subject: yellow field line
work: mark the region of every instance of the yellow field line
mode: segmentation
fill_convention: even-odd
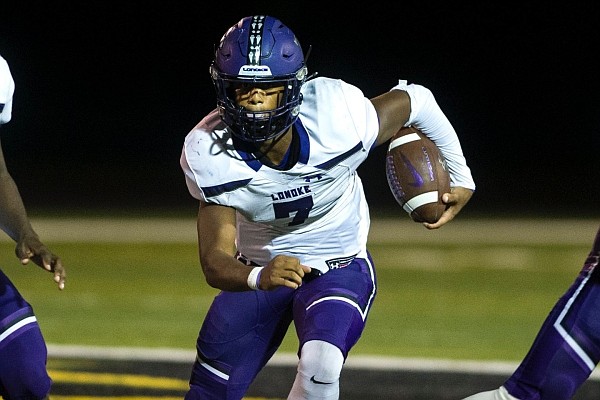
[[[50,369],[48,371],[54,382],[84,384],[125,386],[130,387],[160,389],[171,389],[186,391],[188,388],[188,381],[179,379],[142,375],[125,374],[103,373],[81,372],[63,371]],[[51,400],[150,400],[154,399],[167,400],[181,400],[181,397],[133,396],[113,396],[109,397],[97,396],[66,396],[52,395]],[[258,397],[247,397],[243,400],[284,400],[278,399]]]
[[[68,383],[88,384],[109,385],[114,385],[132,387],[146,387],[162,389],[188,390],[188,381],[179,379],[154,376],[125,374],[103,373],[77,372],[70,371],[48,370],[49,374],[55,382]]]
[[[127,396],[111,397],[89,396],[63,396],[51,395],[51,400],[150,400],[154,399],[167,400],[181,400],[181,397],[158,397],[154,396],[150,397],[146,396]]]
[[[51,400],[158,400],[181,400],[181,397],[160,397],[154,396],[150,397],[146,396],[114,396],[110,397],[92,396],[63,396],[51,395]],[[283,399],[266,398],[258,397],[245,397],[244,400],[285,400]]]

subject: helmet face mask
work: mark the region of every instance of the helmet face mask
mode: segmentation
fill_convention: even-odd
[[[221,118],[229,127],[233,135],[246,142],[261,142],[275,138],[284,133],[297,119],[302,98],[301,88],[307,77],[307,71],[302,50],[292,31],[275,18],[267,16],[255,16],[244,18],[225,33],[215,54],[215,59],[210,68],[210,72],[217,96],[217,105]],[[255,112],[246,109],[238,105],[236,99],[236,90],[245,87],[257,87],[264,90],[275,87],[284,87],[279,96],[279,103],[275,109]]]

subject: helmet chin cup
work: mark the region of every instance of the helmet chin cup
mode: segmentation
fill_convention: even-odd
[[[249,142],[261,142],[272,139],[286,132],[298,117],[302,99],[301,88],[307,78],[308,73],[302,49],[293,32],[279,20],[270,16],[258,15],[243,18],[224,34],[215,52],[215,57],[209,71],[217,94],[217,105],[221,118],[228,126],[232,134],[242,140]],[[280,102],[274,110],[268,111],[252,112],[238,106],[235,97],[235,88],[243,85],[284,86]]]

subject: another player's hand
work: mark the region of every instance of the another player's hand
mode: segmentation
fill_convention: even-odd
[[[278,255],[271,260],[264,268],[261,273],[259,287],[262,290],[270,290],[280,286],[286,286],[296,290],[301,285],[304,274],[310,272],[311,268],[301,264],[298,258],[284,255]]]
[[[436,223],[422,223],[428,229],[437,229],[449,222],[455,217],[468,202],[473,195],[473,191],[469,189],[461,187],[452,187],[450,193],[445,193],[442,197],[442,201],[447,204],[447,208]]]
[[[16,255],[20,260],[23,265],[28,264],[30,260],[44,269],[54,274],[54,281],[57,283],[60,290],[64,289],[66,277],[66,272],[59,257],[52,253],[39,239],[36,235],[26,235],[17,242],[15,250]]]

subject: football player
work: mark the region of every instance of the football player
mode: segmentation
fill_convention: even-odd
[[[376,273],[366,244],[370,220],[362,184],[356,170],[374,147],[385,143],[403,126],[415,125],[435,142],[448,160],[453,189],[442,196],[448,208],[436,224],[424,224],[427,229],[437,229],[452,220],[472,197],[475,186],[456,133],[428,89],[402,80],[389,91],[369,100],[361,90],[339,79],[309,76],[301,44],[290,29],[275,17],[258,15],[243,18],[223,35],[209,70],[216,92],[217,106],[186,135],[180,161],[190,193],[200,202],[197,220],[200,263],[207,283],[220,290],[203,321],[197,340],[197,354],[185,399],[241,399],[256,376],[275,352],[293,321],[299,342],[297,373],[288,399],[339,399],[339,377],[346,357],[361,335],[376,294]]]
[[[5,399],[48,399],[52,381],[46,372],[47,348],[31,305],[25,300],[6,275],[0,269],[0,396]],[[7,169],[2,149],[0,144],[0,225],[3,231],[16,242],[15,254],[25,266],[31,261],[53,274],[54,281],[58,284],[58,288],[62,290],[65,284],[66,273],[60,258],[51,252],[41,241],[31,225],[17,187]],[[9,122],[12,114],[12,103],[14,88],[14,81],[5,59],[0,56],[0,125]]]
[[[579,387],[585,382],[600,360],[600,269],[598,265],[600,258],[600,227],[590,252],[574,282],[553,307],[538,333],[527,355],[509,379],[498,389],[469,396],[465,400],[571,400]]]

